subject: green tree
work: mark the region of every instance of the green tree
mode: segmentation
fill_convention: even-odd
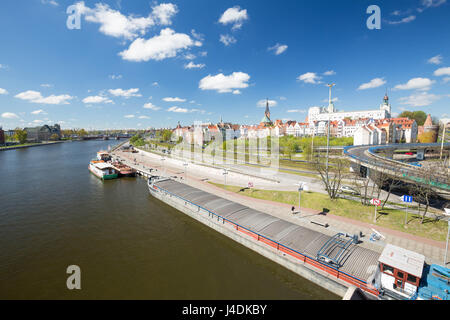
[[[23,130],[19,128],[18,128],[16,129],[15,130],[14,138],[17,142],[18,140],[20,144],[24,144],[27,140],[27,131]]]
[[[427,115],[425,112],[421,111],[403,111],[399,116],[401,119],[402,117],[407,118],[416,121],[418,126],[419,126],[423,125],[427,117]]]
[[[162,140],[165,142],[169,142],[171,139],[172,135],[172,131],[167,129],[165,129],[164,131],[163,129],[162,136]]]

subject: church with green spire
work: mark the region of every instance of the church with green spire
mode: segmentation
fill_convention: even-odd
[[[265,114],[262,120],[261,119],[261,124],[265,126],[272,126],[273,124],[273,123],[270,118],[269,100],[267,99],[266,105]]]

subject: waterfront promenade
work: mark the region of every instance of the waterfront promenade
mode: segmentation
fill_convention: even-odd
[[[224,178],[219,169],[213,169],[189,163],[186,171],[182,161],[165,157],[165,158],[153,153],[144,152],[134,153],[124,152],[117,150],[113,155],[120,157],[126,164],[147,172],[152,167],[157,175],[177,176],[181,181],[199,189],[209,192],[224,198],[250,207],[319,232],[329,235],[333,235],[339,232],[347,233],[352,235],[362,233],[362,246],[381,253],[384,247],[388,243],[423,254],[426,258],[427,263],[443,264],[443,259],[445,252],[445,243],[428,239],[362,222],[342,217],[336,216],[331,213],[324,215],[318,211],[306,208],[301,208],[301,213],[292,214],[290,205],[246,197],[217,187],[207,182],[224,183]],[[235,173],[227,175],[227,184],[233,185],[246,186],[250,180],[256,188],[261,187],[277,189],[277,184],[269,181],[259,180],[253,177],[249,177],[244,174]],[[385,239],[375,242],[368,241],[373,232],[373,228],[384,235]],[[320,225],[328,224],[327,228]]]

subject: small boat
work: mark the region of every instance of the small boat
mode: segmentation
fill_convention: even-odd
[[[94,160],[90,162],[89,166],[89,170],[95,175],[99,178],[103,180],[110,180],[118,178],[118,171],[110,164],[103,161],[100,161]]]
[[[111,164],[119,173],[119,177],[135,177],[137,172],[136,170],[128,166],[117,161],[116,162],[112,162]]]
[[[106,151],[100,151],[98,152],[97,153],[97,160],[102,161],[106,161],[104,162],[111,160],[111,155]]]

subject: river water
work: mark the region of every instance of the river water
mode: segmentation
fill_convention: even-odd
[[[143,178],[126,178],[103,182],[88,171],[88,164],[98,151],[114,145],[116,141],[90,141],[86,142],[71,142],[55,145],[0,152],[0,299],[338,299],[336,296],[231,240],[150,196]],[[81,290],[68,290],[66,286],[67,275],[66,270],[69,265],[78,265],[81,269]]]

